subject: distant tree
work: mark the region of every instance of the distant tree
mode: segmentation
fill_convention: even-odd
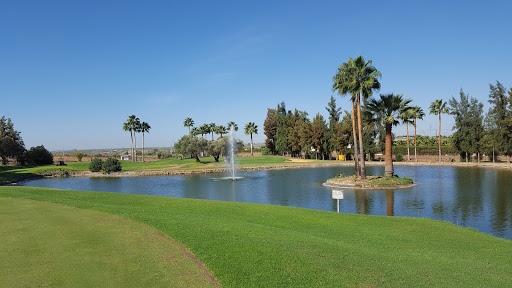
[[[322,115],[317,113],[311,125],[311,144],[315,151],[315,159],[318,159],[318,152],[322,156],[322,160],[324,160],[325,151],[324,150],[324,143],[326,136],[328,130],[327,125]]]
[[[276,147],[275,149],[276,141],[276,135],[277,129],[276,114],[277,110],[268,108],[267,115],[267,116],[264,122],[264,133],[267,138],[266,137],[265,144],[266,148],[270,151],[271,155],[276,153]]]
[[[53,164],[53,156],[51,152],[46,149],[43,145],[33,147],[29,149],[26,153],[26,160],[28,164],[34,165],[49,164]]]
[[[386,95],[380,95],[380,100],[370,99],[368,103],[368,109],[372,112],[373,120],[383,123],[385,126],[386,135],[385,148],[385,176],[393,176],[394,172],[392,158],[392,126],[395,126],[399,124],[399,115],[412,108],[408,105],[412,100],[403,98],[401,94],[396,95],[394,94],[388,94]]]
[[[257,126],[254,122],[250,122],[246,124],[244,130],[245,128],[245,133],[246,135],[250,135],[251,139],[251,158],[253,155],[253,134],[258,134]]]
[[[412,110],[412,114],[414,129],[414,135],[415,161],[415,162],[419,161],[417,159],[417,119],[421,119],[422,120],[425,115],[425,114],[422,108],[418,106],[414,106]]]
[[[19,131],[14,130],[14,126],[10,118],[6,118],[3,115],[0,119],[0,156],[2,159],[2,164],[7,166],[8,162],[8,158],[15,158],[19,164],[24,164],[25,159],[24,158],[25,151],[26,151],[24,143]]]
[[[325,138],[324,145],[324,149],[327,153],[329,155],[335,150],[334,146],[332,143],[331,139],[334,137],[335,131],[336,126],[340,120],[341,111],[341,107],[337,108],[335,99],[331,94],[331,97],[327,107],[325,107],[329,114],[329,126],[324,136]]]
[[[215,127],[215,133],[220,135],[220,138],[224,137],[223,136],[223,134],[227,134],[228,132],[227,128],[225,126],[221,125]]]
[[[311,150],[312,144],[312,124],[310,120],[308,119],[301,119],[303,120],[299,122],[299,134],[298,132],[299,140],[299,146],[304,158],[306,158],[306,157]]]
[[[207,146],[207,150],[208,154],[214,157],[215,161],[215,162],[219,162],[219,157],[221,156],[225,156],[226,154],[227,141],[226,138],[221,137],[214,141],[208,142]]]
[[[444,114],[449,113],[449,110],[447,106],[447,104],[445,101],[444,103],[442,99],[438,99],[434,101],[433,101],[430,106],[430,114],[439,115],[439,162],[441,162],[441,114],[446,113]]]
[[[194,125],[194,122],[192,118],[188,117],[184,120],[184,127],[188,127],[189,129],[189,135],[191,135],[191,127],[195,126]]]
[[[276,116],[276,122],[277,126],[276,129],[276,140],[275,144],[276,152],[283,155],[290,151],[290,146],[288,140],[288,129],[293,120],[292,117],[292,113],[289,111],[287,114],[285,103],[281,102],[277,107]]]
[[[137,127],[137,123],[138,119],[135,115],[130,115],[127,120],[127,121],[123,123],[123,129],[124,131],[128,131],[130,132],[131,140],[131,153],[132,161],[135,161],[134,154],[135,156],[134,149],[134,143],[135,131]]]
[[[350,151],[348,147],[352,140],[353,135],[352,134],[352,123],[351,121],[352,117],[349,111],[345,111],[345,114],[340,122],[336,123],[333,127],[333,132],[334,132],[333,136],[330,140],[331,147],[339,154],[347,155]],[[339,159],[339,157],[336,158]]]
[[[210,123],[209,125],[208,123],[209,133],[210,131],[212,138],[212,142],[214,139],[214,133],[216,129],[216,124],[214,123]]]
[[[458,100],[453,97],[449,100],[450,110],[450,114],[455,115],[455,123],[453,128],[457,131],[453,134],[454,144],[455,148],[461,153],[465,153],[465,158],[467,163],[470,155],[474,153],[478,153],[478,160],[481,150],[481,140],[483,136],[483,104],[479,102],[476,98],[470,97],[461,90],[460,91],[460,99]]]
[[[207,147],[207,141],[203,138],[199,138],[187,135],[181,138],[175,146],[177,153],[185,155],[190,155],[191,157],[196,159],[196,162],[200,162],[199,156],[201,152],[203,152]]]
[[[399,114],[399,117],[402,121],[402,123],[406,124],[406,130],[407,152],[407,161],[410,161],[410,149],[409,132],[408,125],[413,123],[414,110],[412,109],[408,109]]]
[[[492,104],[486,116],[487,128],[487,132],[488,137],[486,137],[488,146],[492,146],[494,151],[500,154],[509,156],[509,163],[510,161],[510,155],[512,155],[512,89],[508,92],[509,96],[508,98],[506,94],[506,89],[498,80],[495,85],[489,84],[490,90],[488,103]]]
[[[142,132],[142,128],[141,123],[139,118],[138,117],[135,119],[134,128],[133,126],[134,134],[134,161],[137,162],[137,148],[136,133],[140,133]]]
[[[210,133],[210,128],[208,124],[204,124],[199,127],[199,133],[201,134],[201,138],[204,138],[204,135],[206,135]]]
[[[230,130],[231,128],[232,126],[234,131],[238,131],[238,126],[234,121],[230,121],[227,125],[227,129]]]
[[[142,122],[140,126],[140,130],[142,133],[142,152],[142,162],[145,162],[144,157],[144,137],[145,133],[149,133],[149,131],[151,128],[151,126],[146,122]]]
[[[191,130],[191,135],[189,136],[196,136],[200,134],[201,134],[201,132],[199,128],[197,127],[193,127]]]
[[[80,163],[81,162],[84,155],[84,153],[80,152],[75,152],[74,155],[77,159]]]

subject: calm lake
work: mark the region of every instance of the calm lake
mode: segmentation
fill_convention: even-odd
[[[340,200],[340,211],[347,213],[358,213],[376,215],[418,217],[447,221],[459,226],[475,228],[482,232],[512,240],[512,171],[505,169],[466,167],[417,166],[395,166],[395,174],[413,178],[417,186],[408,189],[392,190],[344,190],[344,199]],[[222,180],[223,174],[203,174],[179,176],[129,177],[90,177],[49,178],[27,181],[20,184],[26,186],[54,188],[72,190],[113,192],[228,201],[256,203],[298,207],[331,211],[337,211],[337,202],[331,198],[331,188],[323,187],[322,183],[338,174],[353,174],[353,167],[324,167],[311,168],[242,172],[237,175],[245,178],[238,181]],[[367,175],[384,175],[384,166],[367,166]]]

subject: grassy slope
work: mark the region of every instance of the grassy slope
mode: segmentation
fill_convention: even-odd
[[[184,244],[212,271],[223,286],[228,287],[344,287],[432,287],[506,287],[512,284],[512,263],[508,257],[512,252],[512,242],[487,235],[471,229],[460,228],[448,223],[424,219],[343,214],[297,208],[241,203],[111,193],[67,191],[26,187],[0,187],[0,197],[11,197],[35,199],[106,212],[130,218],[156,228]]]
[[[180,245],[172,241],[153,228],[115,215],[44,202],[22,199],[0,198],[0,244],[0,259],[9,259],[9,261],[0,261],[0,286],[5,287],[143,287],[212,287],[211,278]]]

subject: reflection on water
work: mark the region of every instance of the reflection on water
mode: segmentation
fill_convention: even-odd
[[[512,170],[469,167],[447,167],[425,166],[411,167],[399,166],[394,170],[398,175],[413,178],[418,186],[400,190],[344,190],[344,199],[340,200],[340,211],[345,213],[417,217],[422,217],[451,222],[457,225],[473,227],[483,232],[512,240]],[[331,189],[320,185],[327,179],[341,173],[352,174],[352,167],[325,167],[319,168],[255,171],[240,173],[244,179],[240,181],[217,181],[222,175],[206,174],[178,176],[138,177],[104,177],[82,178],[77,177],[42,179],[25,182],[21,185],[85,191],[108,191],[135,194],[158,195],[164,196],[280,205],[333,211],[337,209],[336,200],[332,199]],[[367,166],[367,175],[382,175],[385,170],[383,166]]]

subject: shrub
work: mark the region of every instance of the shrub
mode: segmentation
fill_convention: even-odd
[[[29,164],[53,164],[53,157],[52,153],[47,150],[43,145],[33,147],[28,150],[25,155],[26,161]]]
[[[97,172],[101,171],[103,165],[103,161],[102,160],[98,158],[93,158],[95,159],[92,159],[89,166],[89,170],[92,172]]]
[[[396,154],[395,159],[398,163],[399,162],[403,161],[403,155],[401,154]]]
[[[172,157],[171,152],[170,152],[166,150],[160,150],[156,152],[158,160],[159,159],[166,159]]]
[[[81,162],[84,155],[84,153],[80,152],[75,152],[74,155],[77,159],[80,163]]]
[[[267,148],[262,148],[261,151],[262,155],[271,155],[270,150]]]
[[[114,172],[118,172],[122,170],[121,162],[115,158],[109,157],[103,163],[102,168],[102,172],[108,174]]]

